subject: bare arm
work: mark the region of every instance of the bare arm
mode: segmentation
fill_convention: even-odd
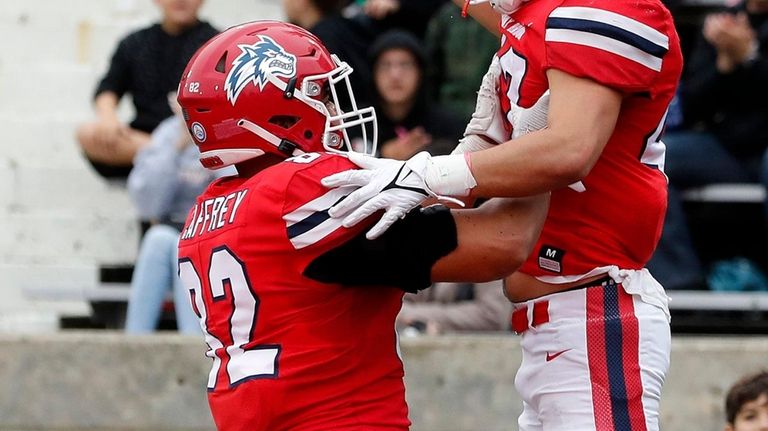
[[[97,95],[94,101],[95,111],[100,120],[105,121],[117,122],[117,108],[119,101],[118,95],[111,91],[103,91]]]
[[[537,240],[548,209],[549,193],[531,197],[521,198],[492,199],[476,209],[451,211],[457,226],[458,246],[449,254],[437,261],[432,268],[432,281],[461,281],[484,282],[501,278],[517,270],[529,255]]]
[[[486,150],[471,155],[472,171],[478,185],[472,190],[473,196],[528,196],[564,187],[585,177],[595,164],[613,132],[622,102],[621,93],[588,79],[580,78],[555,69],[550,69],[547,73],[551,92],[548,117],[548,127]]]
[[[486,29],[491,33],[497,36],[500,36],[499,24],[500,22],[500,15],[491,7],[490,3],[489,2],[469,6],[467,10],[468,14],[482,25]],[[453,0],[454,3],[460,7],[464,7],[464,0]]]
[[[501,278],[517,270],[528,256],[538,237],[548,208],[549,193],[533,197],[492,199],[477,209],[449,211],[442,207],[429,208],[423,211],[414,211],[378,238],[369,240],[361,233],[314,259],[303,272],[305,276],[323,282],[334,282],[349,285],[378,286],[396,286],[412,292],[426,288],[434,281],[459,281],[482,282]]]
[[[329,187],[354,185],[360,187],[330,209],[329,216],[343,219],[344,226],[353,226],[383,208],[385,213],[366,234],[369,239],[376,238],[397,220],[430,196],[511,197],[533,196],[562,188],[582,180],[591,171],[613,133],[623,101],[622,93],[591,80],[577,77],[555,69],[546,71],[550,90],[546,126],[543,130],[539,124],[529,133],[493,147],[473,152],[433,157],[423,151],[404,162],[360,156],[350,153],[349,159],[363,169],[346,171],[323,178],[322,184]],[[514,124],[528,131],[531,125]],[[531,120],[539,117],[532,114]]]

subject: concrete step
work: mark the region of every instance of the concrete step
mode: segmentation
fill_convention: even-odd
[[[118,333],[89,331],[29,336],[0,336],[0,381],[14,383],[0,386],[0,429],[149,431],[174,430],[202,431],[214,429],[206,400],[206,380],[211,363],[204,355],[205,347],[202,339],[165,333],[151,336],[128,336]],[[495,431],[513,429],[523,402],[514,387],[514,377],[521,360],[520,339],[510,334],[451,336],[404,338],[400,343],[405,370],[406,393],[414,431]],[[671,365],[664,388],[660,416],[661,428],[667,431],[718,431],[724,428],[724,393],[738,377],[765,367],[768,354],[768,339],[761,337],[673,337]]]
[[[0,115],[0,121],[3,125],[6,138],[1,158],[7,159],[12,164],[21,168],[28,167],[69,168],[85,171],[89,169],[75,138],[75,127],[79,122],[75,116],[67,117],[60,117],[40,115],[35,117],[27,116],[16,116]],[[91,112],[85,112],[79,116],[83,121],[92,116]],[[84,175],[91,179],[91,175]]]
[[[91,113],[92,96],[99,74],[92,66],[76,64],[74,59],[67,61],[50,61],[43,57],[32,66],[26,62],[4,64],[0,72],[0,101],[0,113],[5,114],[25,115],[38,122],[36,127],[46,127],[40,115],[62,113]]]
[[[8,167],[0,171],[0,188],[5,193],[3,200],[0,200],[0,217],[4,213],[11,215],[16,214],[58,217],[63,216],[76,216],[83,219],[103,217],[111,217],[117,220],[128,220],[137,218],[136,212],[125,187],[114,186],[100,178],[83,162],[79,167],[27,167],[11,162]]]
[[[105,216],[91,216],[87,214],[54,215],[48,214],[30,215],[26,213],[0,217],[0,225],[4,226],[4,231],[0,238],[0,262],[39,264],[55,264],[82,262],[86,263],[103,262],[122,262],[135,260],[138,244],[138,222],[128,218],[117,218]]]

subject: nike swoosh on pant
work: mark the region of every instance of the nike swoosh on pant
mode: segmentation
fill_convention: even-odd
[[[551,361],[555,359],[564,353],[569,351],[573,349],[567,349],[551,354],[548,351],[546,355],[546,360],[547,362]]]

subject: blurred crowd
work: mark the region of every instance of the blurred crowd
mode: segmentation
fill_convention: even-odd
[[[95,118],[77,129],[77,139],[85,157],[102,177],[125,182],[135,202],[145,232],[135,266],[126,329],[133,334],[155,330],[169,291],[181,298],[175,267],[178,226],[196,196],[215,177],[196,163],[197,150],[186,133],[179,111],[174,112],[173,96],[182,70],[195,51],[219,31],[198,16],[204,0],[155,0],[162,14],[158,22],[127,35],[115,48],[109,67],[94,93]],[[689,229],[684,190],[716,183],[768,183],[768,62],[765,55],[768,45],[768,0],[744,0],[711,12],[695,25],[694,37],[683,38],[686,66],[679,93],[667,116],[666,131],[661,138],[667,144],[666,171],[670,187],[668,215],[659,247],[648,268],[667,289],[702,289],[727,287],[736,290],[768,290],[768,282],[763,274],[765,262],[753,256],[734,256],[726,261],[704,261],[695,245],[701,243]],[[315,33],[330,50],[353,67],[352,84],[358,104],[376,107],[380,156],[404,160],[423,150],[435,155],[450,153],[474,110],[476,90],[500,41],[472,19],[461,19],[459,7],[445,0],[281,0],[286,20]],[[443,283],[406,299],[398,325],[412,333],[458,331],[509,330],[510,304],[503,296],[499,282],[479,285]],[[127,125],[119,122],[117,107],[125,94],[130,94],[136,115]],[[200,330],[190,310],[175,310],[179,329],[189,334]],[[743,239],[767,243],[765,226],[755,226],[756,237]],[[737,224],[740,215],[728,214]],[[674,13],[681,5],[670,5]]]

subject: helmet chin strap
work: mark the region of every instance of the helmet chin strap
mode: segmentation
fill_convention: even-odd
[[[287,140],[282,139],[256,124],[246,119],[240,119],[237,123],[237,125],[255,134],[274,146],[282,153],[289,157],[304,154],[304,152],[299,149],[297,145]]]

